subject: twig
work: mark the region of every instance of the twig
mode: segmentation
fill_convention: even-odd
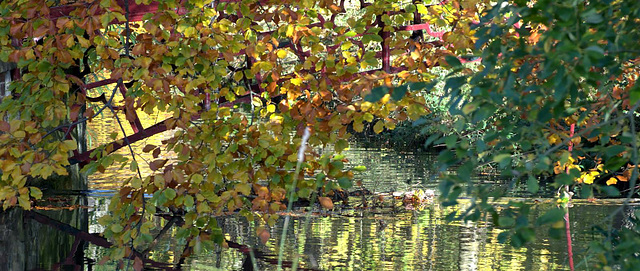
[[[81,123],[85,122],[90,118],[84,117],[74,122],[67,124],[61,125],[46,133],[42,138],[43,139],[47,137],[55,132],[60,130],[66,127],[68,128]],[[115,86],[113,90],[109,100],[105,103],[105,105],[100,108],[94,115],[100,114],[103,110],[110,106],[116,93],[118,88],[118,84],[122,83],[122,79],[118,79],[118,81]]]
[[[154,239],[148,247],[148,248],[141,252],[144,256],[145,255],[157,244],[159,240],[175,223],[178,218],[174,216],[172,216],[168,221],[167,223],[161,230],[154,238]]]
[[[104,237],[81,230],[70,225],[59,221],[42,214],[32,211],[24,211],[25,218],[34,220],[44,225],[50,226],[55,229],[86,241],[97,246],[108,248],[112,247],[114,245]],[[136,256],[140,257],[143,262],[151,265],[152,267],[164,270],[174,270],[173,265],[154,261],[150,259],[141,258],[142,254],[140,252],[134,250],[133,255],[128,258],[132,259]]]
[[[132,160],[137,164],[136,156],[129,141],[124,128],[120,119],[114,109],[110,105],[109,108],[113,113],[120,128],[123,134],[125,143],[128,147],[132,156]],[[141,231],[141,226],[143,222],[146,209],[146,201],[144,197],[144,190],[142,187],[140,191],[142,204],[141,208],[142,208],[140,219],[136,225],[137,235],[135,236],[139,236]],[[136,166],[136,170],[139,178],[142,180],[142,176],[140,171],[139,166]],[[135,249],[133,242],[133,237],[131,237],[131,248],[132,254]]]
[[[306,148],[306,143],[310,136],[309,128],[305,128],[304,131],[301,143],[298,152],[297,162],[292,185],[289,195],[287,210],[287,214],[284,221],[283,230],[280,242],[279,250],[278,255],[278,264],[277,269],[282,271],[282,260],[284,248],[284,244],[286,240],[286,236],[290,219],[290,215],[292,207],[294,195],[296,191],[298,177],[302,164],[304,160],[304,155]]]

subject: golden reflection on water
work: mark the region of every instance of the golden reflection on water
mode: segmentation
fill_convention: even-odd
[[[113,113],[108,110],[104,110],[101,114],[96,116],[88,125],[88,148],[92,149],[103,144],[113,141],[112,135],[116,134],[116,140],[124,139],[124,134],[128,136],[132,135],[133,131],[130,125],[127,121],[123,113],[119,113],[118,117],[124,129],[124,133],[120,127],[116,118]],[[118,190],[121,184],[127,179],[136,175],[138,173],[131,171],[128,166],[120,170],[120,165],[114,164],[102,173],[98,172],[89,176],[89,189],[97,191],[111,191]],[[131,144],[137,162],[143,178],[153,172],[149,168],[148,163],[154,160],[151,153],[143,153],[143,147],[149,144],[160,146],[162,141],[168,139],[173,135],[174,131],[166,131]],[[161,112],[156,112],[150,115],[143,112],[137,112],[143,127],[147,128],[171,116],[170,114]],[[131,159],[131,151],[126,146],[115,152]],[[170,158],[171,154],[163,153],[160,154],[160,158]]]
[[[559,270],[568,269],[565,239],[551,239],[547,234],[548,226],[535,229],[537,241],[523,248],[515,248],[508,244],[498,242],[498,235],[506,229],[495,228],[491,223],[454,222],[448,223],[442,218],[452,210],[433,205],[422,211],[395,210],[382,212],[375,210],[350,210],[325,216],[312,216],[307,228],[304,216],[294,218],[284,251],[285,260],[291,260],[298,254],[302,266],[326,270]],[[418,189],[437,189],[437,176],[431,168],[434,163],[434,155],[411,152],[400,152],[378,148],[365,148],[355,144],[346,152],[351,165],[366,165],[369,170],[356,176],[369,189],[376,192],[407,191]],[[589,242],[599,237],[592,235],[591,226],[602,223],[613,210],[620,207],[621,200],[599,200],[594,203],[576,200],[570,210],[576,262],[586,255]],[[266,245],[260,244],[255,236],[255,226],[238,217],[223,218],[224,230],[230,240],[256,248],[270,255],[277,255],[282,223],[271,229],[271,238]],[[244,256],[232,248],[216,251],[204,251],[186,260],[186,268],[193,270],[209,270],[216,266],[226,270],[236,270],[242,266]],[[117,139],[121,139],[123,134],[114,116],[106,111],[89,124],[88,130],[91,147],[111,141],[110,136],[114,132],[118,133]],[[89,189],[116,191],[123,181],[135,174],[127,168],[121,170],[116,166],[112,166],[103,173],[93,174],[90,178]],[[161,141],[170,138],[173,132],[168,131],[135,143],[132,146],[144,177],[151,173],[146,162],[152,161],[152,155],[141,151],[146,144],[162,145]],[[168,236],[160,246],[165,249],[153,253],[154,260],[172,262],[183,247]],[[101,232],[95,219],[106,213],[108,199],[100,198],[101,203],[92,212],[92,232]],[[150,115],[139,112],[140,119],[145,128],[165,119],[169,115],[157,113]],[[541,213],[554,205],[551,199],[542,199],[533,208],[532,221]],[[132,131],[124,115],[120,115],[126,134],[131,135]],[[494,203],[501,205],[509,201],[520,201],[524,198],[504,198]],[[260,270],[277,270],[275,266],[263,263]],[[122,148],[117,152],[125,156],[131,156],[128,148]],[[158,220],[158,230],[167,222]],[[462,199],[461,205],[469,204]]]
[[[514,248],[510,244],[498,242],[498,235],[504,231],[488,223],[462,222],[448,223],[441,218],[454,209],[434,206],[421,211],[398,210],[386,213],[374,213],[375,210],[358,211],[354,210],[323,216],[310,216],[311,222],[307,225],[304,216],[294,217],[284,250],[285,260],[292,260],[298,255],[302,267],[324,270],[568,270],[565,239],[551,239],[547,234],[548,226],[535,229],[537,238],[536,242],[521,248]],[[579,204],[572,209],[572,218],[577,220],[572,226],[574,238],[574,251],[577,262],[587,255],[587,247],[592,240],[596,239],[591,232],[591,223],[605,218],[616,205],[605,206],[599,205]],[[266,245],[259,244],[254,239],[241,237],[242,233],[253,233],[253,229],[240,232],[229,231],[229,237],[233,240],[239,240],[269,255],[278,255],[282,222],[271,230],[271,238]],[[209,252],[193,256],[190,261],[197,262],[199,266],[216,266]],[[553,206],[541,206],[536,212],[542,213]],[[276,266],[264,265],[261,270],[276,270]],[[234,225],[245,225],[241,220],[234,220]]]

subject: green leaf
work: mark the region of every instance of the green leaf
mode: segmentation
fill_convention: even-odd
[[[342,189],[348,189],[352,187],[352,183],[350,179],[347,177],[342,177],[337,179],[338,183]]]
[[[389,88],[385,86],[379,86],[372,89],[370,94],[365,97],[364,100],[370,102],[377,102],[381,99],[389,92]]]
[[[457,57],[449,55],[448,55],[446,56],[445,57],[445,61],[451,66],[455,68],[458,68],[462,66],[461,62],[460,61]]]
[[[502,163],[505,159],[509,159],[511,158],[511,154],[505,153],[506,154],[501,154],[494,156],[493,161],[497,163]]]
[[[41,199],[43,195],[42,192],[39,188],[35,187],[29,187],[31,197],[35,198],[36,199]]]
[[[447,148],[451,149],[455,148],[456,145],[458,141],[458,139],[456,135],[449,135],[451,136],[447,136],[444,140],[447,147]]]
[[[457,77],[453,77],[448,79],[447,78],[444,89],[445,91],[452,90],[459,90],[466,82],[466,78],[461,76]]]
[[[604,21],[603,17],[600,14],[596,13],[596,11],[592,9],[593,10],[590,10],[584,14],[582,16],[586,23],[593,24],[598,24]]]
[[[539,190],[539,184],[538,180],[534,177],[533,176],[529,176],[529,177],[527,180],[527,189],[530,193],[534,194],[538,192]]]
[[[337,152],[341,152],[347,148],[349,147],[349,143],[345,140],[343,139],[339,139],[335,144],[335,149]]]
[[[498,223],[500,227],[511,227],[515,225],[515,220],[513,217],[507,216],[500,216],[498,220],[499,221]]]
[[[613,186],[601,186],[598,188],[607,194],[607,196],[613,197],[617,197],[621,195],[620,191],[615,187]]]
[[[408,90],[408,84],[406,84],[394,88],[392,93],[391,94],[391,98],[396,101],[401,100],[404,96]]]
[[[580,194],[581,198],[586,199],[593,197],[593,192],[592,190],[593,186],[589,185],[584,185],[579,188],[581,189]]]
[[[607,157],[611,157],[616,156],[624,151],[625,151],[625,147],[620,145],[612,145],[614,146],[610,146],[605,149],[605,154]]]
[[[52,66],[48,61],[44,60],[39,62],[38,62],[37,66],[37,70],[41,72],[45,72],[50,70]]]
[[[164,191],[164,195],[167,199],[171,200],[175,198],[176,196],[176,191],[174,189],[168,188]]]
[[[574,183],[575,177],[569,174],[563,173],[558,175],[555,178],[555,183],[559,184],[560,185],[570,185]]]
[[[426,148],[430,147],[433,142],[437,140],[441,137],[441,134],[437,133],[435,133],[428,137],[424,144],[425,149]]]
[[[592,53],[592,55],[599,57],[600,57],[604,56],[605,52],[600,46],[595,45],[591,45],[584,50],[587,52]]]
[[[353,170],[359,172],[367,171],[365,170],[367,169],[366,166],[360,165],[358,166],[353,167]]]
[[[346,35],[344,36],[349,37],[354,37],[358,34],[354,31],[350,31],[344,34]]]
[[[533,241],[535,238],[535,232],[532,228],[528,227],[524,227],[517,230],[515,235],[512,236],[511,243],[514,247],[518,248],[521,247],[527,243]]]
[[[636,83],[629,91],[629,94],[630,104],[636,104],[640,98],[640,84]]]
[[[538,218],[536,222],[537,225],[543,225],[555,222],[562,220],[565,214],[564,210],[560,208],[555,208],[550,210]]]
[[[118,233],[122,231],[124,227],[119,224],[113,224],[110,228],[112,232]]]

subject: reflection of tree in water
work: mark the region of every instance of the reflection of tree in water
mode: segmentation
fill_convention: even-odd
[[[14,208],[0,213],[0,270],[29,270],[82,266],[84,259],[84,240],[74,237],[69,231],[75,229],[86,232],[88,227],[87,211],[86,206],[86,197],[69,197],[64,200],[71,208],[48,207],[51,210],[42,210],[26,211]],[[40,221],[44,217],[57,222],[56,224]],[[59,227],[64,227],[67,231],[62,231]]]
[[[340,213],[332,213],[328,216],[310,215],[311,222],[305,227],[305,215],[298,216],[291,225],[289,240],[295,240],[286,245],[284,254],[289,261],[299,254],[300,265],[305,268],[324,270],[339,268],[367,269],[454,270],[505,269],[538,270],[547,268],[562,269],[566,266],[566,248],[564,238],[552,239],[547,235],[548,227],[536,229],[537,241],[523,248],[514,248],[507,244],[497,243],[497,236],[502,230],[473,223],[447,223],[440,218],[451,210],[434,207],[419,211],[375,214],[365,210]],[[64,263],[71,266],[94,265],[105,253],[96,253],[96,244],[110,245],[103,238],[89,235],[87,221],[94,225],[99,213],[92,209],[88,214],[86,208],[76,208],[72,210],[45,211],[37,215],[23,216],[16,211],[3,213],[0,220],[2,270],[29,270],[35,268],[45,268]],[[282,223],[271,229],[272,237],[266,245],[262,245],[255,236],[257,224],[248,222],[245,218],[236,215],[217,218],[217,222],[222,226],[231,248],[204,249],[181,261],[184,268],[198,270],[207,267],[215,267],[225,269],[239,269],[250,260],[247,248],[256,249],[258,267],[262,270],[275,268],[277,233],[281,232]],[[570,209],[575,255],[586,255],[589,242],[603,237],[593,233],[591,225],[606,225],[608,215],[621,206],[608,203],[600,205],[578,205]],[[172,236],[177,233],[170,229],[149,255],[146,266],[167,267],[176,267],[185,244],[174,243]],[[635,207],[630,206],[614,218],[614,227],[628,227]],[[549,207],[532,206],[531,220],[547,211]],[[156,217],[154,235],[168,222],[163,218]],[[78,250],[73,250],[74,241],[86,241],[92,243],[86,251],[82,249],[85,245],[77,243]],[[92,202],[106,207],[108,200],[100,199]],[[68,203],[81,206],[82,200]],[[15,221],[25,221],[25,228],[17,229],[23,223]],[[44,219],[42,213],[51,216]],[[92,227],[92,232],[101,230]],[[88,219],[82,224],[83,216]]]
[[[355,177],[362,180],[366,188],[372,191],[381,192],[406,191],[418,189],[434,188],[438,185],[436,177],[438,173],[434,170],[436,154],[407,151],[396,151],[379,147],[369,148],[362,147],[356,141],[346,153],[351,165],[364,165],[368,170],[359,174]]]

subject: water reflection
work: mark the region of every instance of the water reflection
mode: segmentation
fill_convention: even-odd
[[[83,266],[85,246],[83,240],[73,235],[79,230],[87,233],[88,225],[88,211],[86,207],[86,197],[66,197],[51,197],[46,200],[50,202],[46,208],[38,207],[31,211],[25,211],[15,208],[0,213],[0,270],[44,270],[55,269],[74,270]]]
[[[325,270],[564,270],[568,269],[565,239],[551,239],[547,234],[548,226],[536,229],[537,242],[522,248],[514,248],[507,244],[498,243],[497,237],[502,231],[487,223],[460,222],[454,223],[447,223],[440,218],[449,211],[435,207],[422,211],[401,211],[387,215],[376,214],[366,211],[350,211],[338,215],[310,217],[309,227],[305,228],[305,217],[297,217],[293,220],[284,253],[290,261],[297,255],[303,267]],[[584,259],[588,243],[599,238],[591,232],[591,225],[602,222],[618,205],[597,205],[579,203],[571,210],[572,214],[574,242],[574,251],[579,261]],[[278,250],[276,241],[280,238],[282,223],[273,229],[271,241],[263,245],[250,238],[243,238],[247,232],[230,232],[232,239],[241,241],[269,255],[276,255]],[[205,266],[216,266],[215,261],[209,261],[210,254],[201,254],[193,257],[193,261]],[[233,220],[234,225],[250,226],[241,220]],[[548,209],[539,205],[537,212],[542,213]],[[266,270],[276,270],[275,266],[262,266]]]
[[[367,171],[358,174],[356,178],[360,178],[367,189],[376,192],[384,192],[407,191],[418,189],[436,189],[438,184],[436,169],[434,168],[437,154],[431,153],[417,153],[409,151],[394,151],[390,149],[364,147],[363,144],[354,143],[345,153],[352,165],[363,165],[367,167]]]
[[[118,114],[120,121],[123,121],[124,133],[122,132],[115,116],[109,111],[105,110],[96,120],[88,124],[88,139],[89,149],[91,149],[114,140],[113,138],[120,139],[124,137],[124,134],[129,135],[133,134],[131,127],[126,121],[124,114]],[[137,175],[128,168],[120,169],[119,165],[115,165],[108,168],[103,172],[90,176],[89,185],[89,189],[95,193],[101,193],[108,195],[119,189],[120,185],[128,178]],[[133,152],[135,153],[139,168],[143,176],[147,176],[152,172],[147,164],[153,160],[152,154],[143,152],[142,149],[149,144],[157,146],[162,145],[162,141],[171,137],[174,131],[167,131],[134,143],[132,145]],[[169,117],[169,114],[156,112],[150,115],[143,112],[137,112],[142,124],[145,128],[150,126]],[[131,159],[131,151],[127,148],[122,148],[115,152]],[[171,154],[161,153],[160,158],[171,158]]]
[[[489,223],[460,222],[446,223],[441,217],[451,211],[434,205],[421,211],[408,211],[401,208],[381,210],[350,210],[334,213],[325,212],[308,216],[300,212],[293,218],[284,250],[285,260],[290,262],[298,257],[301,267],[318,270],[568,270],[565,239],[552,239],[547,235],[548,226],[536,229],[537,241],[521,249],[497,242],[498,236],[502,231]],[[92,270],[115,270],[119,263],[108,262],[104,265],[96,265],[106,254],[106,250],[93,244],[85,245],[76,243],[79,239],[74,237],[68,229],[56,228],[56,223],[39,221],[9,212],[1,216],[2,250],[3,270],[24,270],[51,269],[57,266],[78,267],[82,265]],[[154,262],[175,264],[186,270],[242,270],[249,258],[239,250],[234,248],[208,250],[204,249],[180,263],[179,259],[185,246],[171,237],[175,232],[161,240],[150,257]],[[590,242],[601,237],[592,232],[591,226],[606,222],[608,215],[621,206],[621,200],[610,200],[599,204],[578,201],[571,210],[572,232],[577,265],[585,267],[581,261],[588,258],[586,250]],[[258,264],[260,270],[276,270],[274,263],[277,256],[282,223],[271,229],[272,238],[265,244],[260,243],[254,234],[257,225],[237,216],[218,218],[229,241],[255,248],[263,256]],[[66,200],[56,203],[59,210],[39,212],[57,220],[92,233],[100,233],[104,229],[96,223],[98,218],[105,214],[110,199],[102,197],[89,197],[88,209],[78,201],[65,196]],[[532,219],[548,210],[548,205],[532,205]],[[614,227],[623,227],[627,221],[624,217],[634,210],[630,208],[615,220]],[[166,223],[162,218],[154,218],[157,233]],[[19,229],[17,221],[24,221],[26,228]]]
[[[498,242],[498,236],[503,230],[495,227],[489,222],[446,222],[441,218],[453,210],[433,204],[420,211],[397,208],[347,209],[330,213],[325,211],[309,216],[299,212],[292,220],[284,249],[285,260],[290,263],[298,259],[301,267],[318,270],[567,270],[568,266],[565,239],[552,239],[548,234],[548,227],[536,228],[536,242],[522,248],[517,248]],[[417,152],[365,147],[354,143],[346,154],[352,165],[365,165],[369,170],[356,176],[370,191],[382,193],[386,192],[437,189],[438,175],[434,168],[436,155]],[[74,255],[75,237],[47,225],[21,227],[24,216],[9,212],[0,215],[0,259],[3,263],[2,270],[29,270],[37,268],[50,269]],[[119,188],[122,181],[133,174],[126,167],[123,171],[114,166],[101,173],[90,176],[89,192],[67,198],[78,198],[82,201],[68,203],[69,208],[55,211],[45,211],[47,215],[91,233],[101,233],[103,229],[96,220],[106,214],[110,195]],[[175,240],[175,227],[157,245],[150,255],[151,260],[187,270],[240,270],[246,268],[250,260],[247,253],[235,248],[203,248],[188,258],[180,260],[186,244]],[[592,225],[602,225],[608,221],[605,217],[621,206],[620,199],[595,203],[576,201],[570,212],[576,266],[584,268],[583,260],[589,258],[586,252],[590,242],[601,237],[592,233]],[[239,216],[218,217],[228,241],[256,249],[259,270],[277,270],[273,262],[277,259],[282,222],[270,229],[271,239],[263,245],[255,235],[257,225]],[[96,265],[106,254],[106,249],[92,244],[80,246],[74,261],[90,270],[115,270],[120,263],[106,261],[103,265]],[[115,119],[106,112],[103,121],[88,128],[94,144],[109,141],[109,134],[120,131]],[[147,144],[159,145],[172,134],[165,133],[134,144],[134,151],[142,161],[151,161],[150,155],[140,150]],[[532,221],[550,208],[552,204],[532,204]],[[630,209],[615,219],[614,227],[625,227],[626,216],[634,209]],[[157,233],[168,221],[155,216],[153,234]],[[147,116],[142,118],[145,128],[164,116]],[[477,177],[477,181],[497,183],[484,177]],[[38,203],[42,206],[52,206],[50,201]],[[128,149],[120,149],[120,154],[129,155]],[[143,175],[149,173],[148,168],[143,166]],[[522,200],[521,197],[504,200]]]

